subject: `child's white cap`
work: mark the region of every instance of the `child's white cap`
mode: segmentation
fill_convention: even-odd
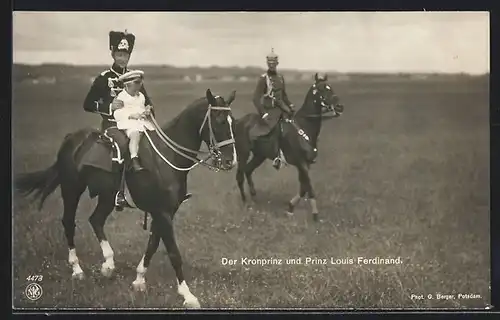
[[[138,79],[142,79],[144,74],[144,72],[140,70],[131,70],[133,71],[129,71],[119,77],[118,80],[124,83],[124,84],[132,82]]]

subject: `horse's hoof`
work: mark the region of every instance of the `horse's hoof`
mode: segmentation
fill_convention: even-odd
[[[294,216],[294,213],[288,210],[285,212],[288,217],[290,217]]]
[[[319,213],[313,213],[312,217],[313,215],[313,221],[315,222],[319,222]]]
[[[85,278],[85,274],[83,272],[75,273],[75,271],[72,275],[72,279],[77,280],[83,280]]]
[[[201,306],[197,298],[193,296],[194,297],[185,300],[183,304],[184,307],[187,308],[193,309],[197,309],[201,308]]]
[[[110,278],[112,276],[114,269],[114,268],[104,263],[101,268],[101,274],[105,277]]]
[[[137,280],[132,283],[132,285],[133,289],[138,292],[145,292],[146,290],[146,282],[144,281],[137,281]]]
[[[256,190],[250,190],[250,194],[252,198],[252,199],[256,197],[257,195],[257,194]]]

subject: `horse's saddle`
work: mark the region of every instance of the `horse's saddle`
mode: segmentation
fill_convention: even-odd
[[[317,156],[317,149],[313,146],[310,138],[306,133],[293,119],[281,118],[269,131],[261,135],[251,134],[251,141],[254,142],[260,141],[263,151],[268,157],[272,157],[281,144],[283,138],[290,132],[297,134],[297,140],[294,139],[292,143],[297,143],[298,150],[304,155],[305,159],[308,163],[314,163]]]
[[[92,167],[104,170],[104,171],[118,174],[124,172],[119,169],[123,168],[122,164],[127,161],[122,157],[120,149],[117,143],[110,137],[96,130],[91,130],[87,137],[84,141],[82,145],[74,156],[75,162],[79,171],[86,167]],[[125,199],[130,207],[135,208],[137,207],[134,202],[134,201],[125,179],[123,191]],[[89,184],[89,193],[92,198],[96,196],[102,186],[98,185]]]
[[[82,149],[78,167],[89,166],[98,168],[108,172],[114,172],[118,170],[124,162],[125,159],[117,143],[110,137],[103,133],[95,131],[91,134],[92,136],[85,144]]]
[[[112,154],[111,160],[118,163],[118,164],[122,164],[124,161],[124,156],[121,151],[118,144],[114,141],[112,137],[108,136],[104,133],[100,133],[98,138],[97,143],[100,143],[106,146],[111,150]]]
[[[275,115],[268,116],[272,119],[263,119],[259,116],[255,114],[255,119],[251,125],[249,133],[251,140],[257,139],[261,139],[273,136],[277,128],[283,121],[279,117],[274,119]]]

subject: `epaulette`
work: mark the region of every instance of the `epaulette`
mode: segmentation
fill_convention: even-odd
[[[265,78],[267,74],[268,73],[264,73],[260,76],[263,78]]]
[[[103,76],[107,75],[105,74],[107,73],[111,70],[108,69],[106,70],[100,73],[102,74],[99,75]]]

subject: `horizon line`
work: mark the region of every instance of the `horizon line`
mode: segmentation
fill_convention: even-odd
[[[285,71],[313,73],[316,72],[323,72],[329,74],[351,74],[355,73],[368,74],[432,74],[455,75],[463,74],[479,76],[482,75],[489,75],[491,71],[487,71],[475,73],[463,71],[457,71],[453,72],[445,71],[421,70],[381,71],[355,70],[347,71],[325,70],[318,71],[314,69],[288,68],[280,68],[280,70]],[[254,69],[265,70],[266,68],[252,65],[242,66],[235,65],[233,66],[222,66],[218,65],[204,66],[195,65],[189,66],[178,66],[170,64],[150,63],[139,63],[135,66],[156,67],[168,67],[176,69],[191,69],[189,68],[204,69],[218,68],[225,69]],[[44,62],[40,63],[18,62],[12,62],[13,66],[20,65],[24,66],[37,67],[50,65],[55,66],[84,67],[109,67],[109,64],[78,64],[62,62]]]

